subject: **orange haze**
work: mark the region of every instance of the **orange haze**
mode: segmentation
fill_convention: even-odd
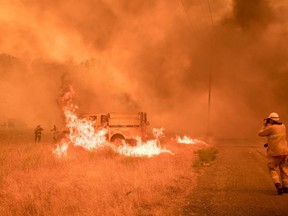
[[[63,115],[58,104],[58,99],[65,88],[71,84],[76,92],[79,110],[86,113],[129,112],[146,111],[153,127],[163,127],[175,133],[189,133],[193,135],[206,135],[208,126],[208,108],[209,74],[211,75],[210,134],[221,137],[251,137],[256,135],[263,118],[273,111],[278,112],[284,123],[288,117],[287,85],[288,77],[288,45],[287,41],[288,29],[288,1],[256,0],[251,1],[233,0],[198,1],[194,0],[169,0],[165,1],[155,0],[85,0],[81,1],[63,0],[56,1],[16,0],[0,0],[0,121],[10,118],[15,118],[30,127],[40,124],[49,127],[55,123],[60,124],[63,120]]]

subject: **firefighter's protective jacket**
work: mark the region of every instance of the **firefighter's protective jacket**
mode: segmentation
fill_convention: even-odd
[[[288,155],[288,148],[286,138],[286,128],[284,124],[272,124],[274,125],[269,124],[266,126],[263,125],[258,134],[260,135],[258,136],[267,136],[268,140],[268,144],[267,155],[269,156],[273,156]]]

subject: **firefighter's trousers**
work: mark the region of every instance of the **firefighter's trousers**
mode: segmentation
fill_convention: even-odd
[[[268,166],[270,174],[275,184],[278,183],[282,184],[283,187],[287,187],[288,189],[288,166],[287,168],[288,162],[288,156],[286,155],[282,156],[269,156],[267,157],[268,161]],[[277,171],[279,167],[279,175]]]

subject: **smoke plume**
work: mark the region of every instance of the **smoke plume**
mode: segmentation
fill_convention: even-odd
[[[23,122],[30,127],[40,124],[48,126],[55,124],[63,124],[63,116],[58,100],[67,86],[72,85],[76,93],[79,111],[85,113],[134,112],[146,111],[152,127],[164,127],[168,131],[176,133],[188,133],[199,136],[209,134],[220,137],[255,137],[263,119],[271,112],[278,112],[284,123],[288,117],[286,113],[288,106],[286,97],[288,74],[287,20],[288,5],[286,1],[258,0],[251,1],[235,0],[198,1],[191,0],[167,1],[138,0],[130,1],[97,0],[69,1],[2,0],[0,11],[0,91],[0,120],[13,118]]]

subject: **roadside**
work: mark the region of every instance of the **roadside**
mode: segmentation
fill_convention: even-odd
[[[202,172],[198,179],[197,187],[187,198],[187,203],[183,208],[181,215],[243,215],[278,215],[276,216],[288,215],[288,194],[278,195],[275,189],[272,181],[268,173],[266,166],[265,150],[262,144],[249,140],[234,140],[226,141],[220,141],[215,145],[218,150],[217,158],[212,166],[203,168]]]

